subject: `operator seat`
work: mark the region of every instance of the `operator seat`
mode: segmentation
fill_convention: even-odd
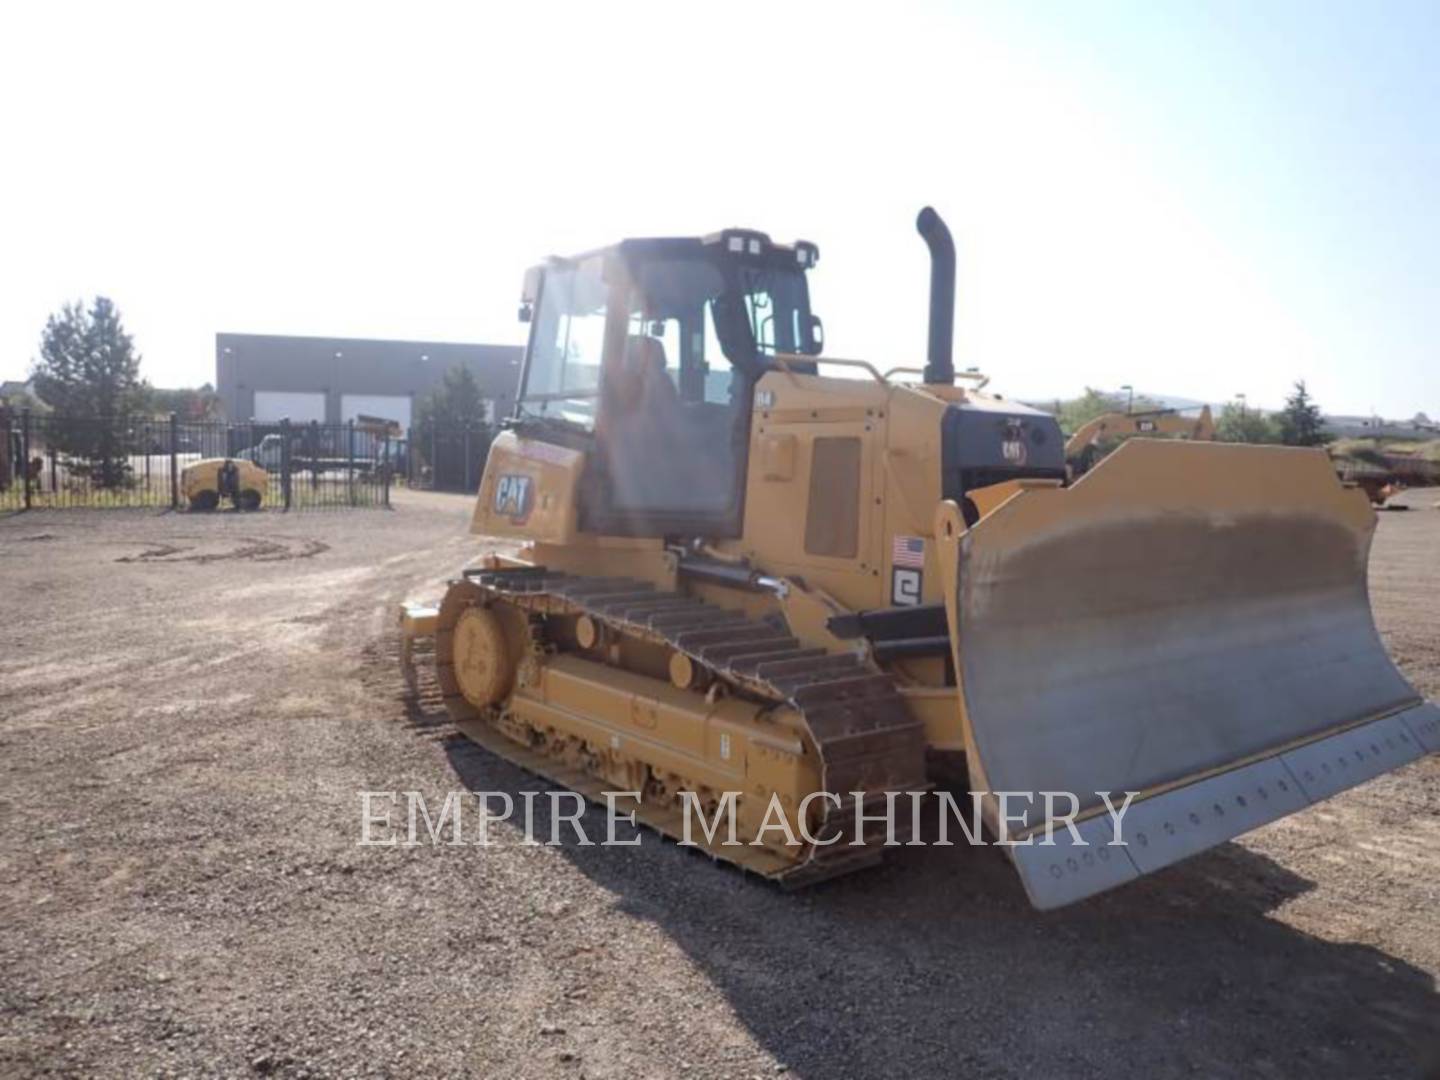
[[[609,427],[608,445],[609,473],[619,505],[633,509],[657,510],[687,505],[687,488],[700,464],[698,450],[688,436],[685,410],[674,381],[668,374],[664,342],[647,335],[630,335],[626,341],[622,374],[615,395],[616,409]]]
[[[634,380],[635,400],[643,410],[656,407],[674,410],[679,407],[678,392],[667,371],[667,360],[663,342],[656,338],[643,335],[631,335],[626,340],[625,365],[628,378]]]

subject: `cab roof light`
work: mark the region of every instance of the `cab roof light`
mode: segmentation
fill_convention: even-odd
[[[706,244],[720,242],[728,253],[745,254],[758,256],[773,248],[771,240],[765,233],[755,230],[735,228],[728,228],[717,234],[711,234],[703,239]]]

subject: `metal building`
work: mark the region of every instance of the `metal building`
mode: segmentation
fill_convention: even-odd
[[[344,423],[359,414],[393,420],[408,429],[420,399],[441,382],[446,372],[458,364],[471,369],[485,396],[494,402],[494,415],[506,415],[513,400],[524,349],[514,346],[226,333],[216,334],[216,388],[229,420],[270,422],[288,418],[293,423]]]

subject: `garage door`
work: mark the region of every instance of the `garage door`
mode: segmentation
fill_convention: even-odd
[[[408,429],[411,423],[412,400],[410,396],[371,395],[343,394],[341,400],[341,419],[344,423],[362,416],[397,422],[402,429]]]
[[[282,392],[257,390],[255,394],[254,419],[263,422],[275,422],[287,418],[293,423],[326,422],[324,393]]]

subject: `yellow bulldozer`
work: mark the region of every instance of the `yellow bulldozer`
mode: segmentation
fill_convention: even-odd
[[[953,369],[954,247],[946,225],[927,207],[916,224],[930,251],[929,353],[922,370],[825,357],[806,282],[819,249],[738,228],[696,238],[635,239],[531,269],[520,308],[530,330],[514,414],[491,446],[471,527],[489,545],[434,606],[406,605],[400,619],[406,666],[433,637],[436,681],[458,729],[493,752],[596,801],[631,791],[640,821],[789,887],[876,865],[895,845],[915,840],[914,793],[968,786],[987,836],[1002,838],[1034,906],[1056,908],[1152,872],[1440,748],[1440,710],[1422,699],[1388,659],[1367,606],[1366,563],[1375,517],[1363,492],[1342,486],[1323,451],[1133,437],[1073,482],[1055,418],[983,390],[983,377]]]

